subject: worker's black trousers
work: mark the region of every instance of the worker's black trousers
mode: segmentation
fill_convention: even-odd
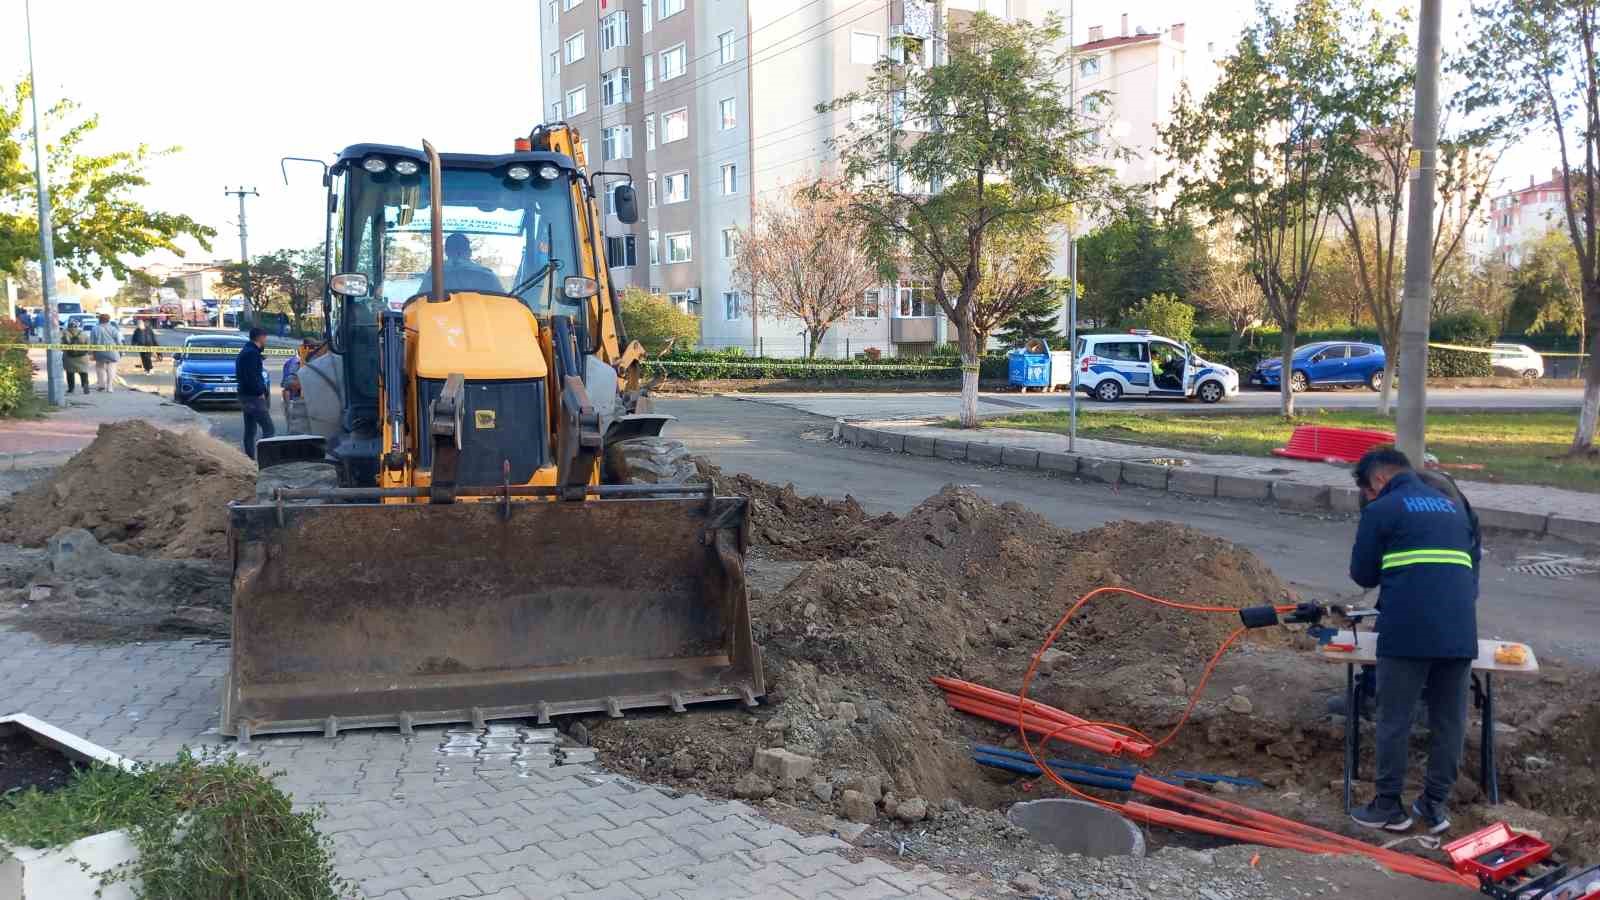
[[[244,426],[243,449],[250,458],[254,459],[258,427],[263,438],[271,438],[276,434],[270,411],[270,396],[241,397],[241,405]]]
[[[1426,703],[1430,739],[1423,794],[1439,805],[1447,801],[1458,774],[1464,742],[1471,659],[1378,658],[1377,768],[1376,795],[1379,801],[1399,803],[1404,786],[1414,708],[1419,699]]]

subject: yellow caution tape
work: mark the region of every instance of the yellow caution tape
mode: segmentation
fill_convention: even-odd
[[[1428,347],[1438,349],[1446,349],[1466,352],[1489,353],[1510,352],[1492,348],[1429,342]],[[1586,357],[1590,354],[1582,353],[1570,353],[1534,351],[1542,357]]]
[[[239,348],[194,346],[185,347],[164,345],[152,347],[144,345],[110,344],[25,343],[0,343],[0,349],[95,351],[112,351],[126,354],[147,353],[194,355],[238,355]],[[292,348],[269,348],[262,350],[263,356],[294,356],[297,351]]]

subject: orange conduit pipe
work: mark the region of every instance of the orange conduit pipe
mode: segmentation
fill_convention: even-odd
[[[1029,717],[1071,726],[1078,730],[1076,734],[1062,735],[1063,739],[1079,744],[1084,740],[1109,741],[1116,748],[1112,755],[1120,755],[1125,752],[1147,760],[1155,751],[1148,738],[1135,730],[1109,723],[1089,722],[1055,707],[1033,701],[1022,702],[1018,696],[974,683],[951,678],[935,677],[933,682],[946,692],[947,699],[959,697],[978,702],[986,706],[1003,709],[1011,713],[1010,720],[996,720],[1015,722],[1017,712],[1024,708]]]
[[[986,704],[968,698],[947,694],[947,702],[953,709],[988,719],[1004,725],[1018,726],[1018,715],[1015,709]],[[1116,757],[1122,748],[1112,739],[1087,733],[1065,736],[1062,738],[1082,747]],[[1047,735],[1061,731],[1064,723],[1023,715],[1023,727],[1036,734]]]

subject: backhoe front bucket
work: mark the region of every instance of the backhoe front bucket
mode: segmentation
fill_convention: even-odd
[[[223,702],[221,731],[247,741],[252,734],[395,726],[458,722],[604,711],[616,717],[624,709],[740,699],[751,705],[765,691],[759,657],[752,640],[743,567],[748,511],[745,499],[669,498],[412,503],[253,504],[232,506],[230,528],[234,567],[231,665]]]

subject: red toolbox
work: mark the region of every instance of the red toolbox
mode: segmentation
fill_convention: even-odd
[[[1446,844],[1443,848],[1453,861],[1456,871],[1477,876],[1497,883],[1548,857],[1552,849],[1551,845],[1532,835],[1514,832],[1504,823],[1497,823]]]

